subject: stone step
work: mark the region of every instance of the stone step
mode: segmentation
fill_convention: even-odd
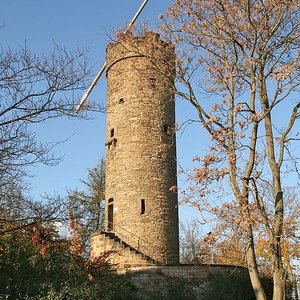
[[[112,232],[101,232],[101,233],[105,238],[106,242],[108,242],[111,246],[111,248],[118,252],[121,251],[128,253],[128,257],[130,261],[131,264],[140,265],[156,265],[155,261],[151,258],[145,255],[141,252],[139,250],[135,249],[125,242],[123,241],[116,235]]]

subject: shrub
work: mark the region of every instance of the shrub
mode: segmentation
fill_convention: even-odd
[[[255,295],[250,281],[249,276],[246,272],[237,272],[233,274],[228,274],[220,276],[211,277],[207,283],[204,293],[204,299],[209,300],[233,300],[231,299],[240,300],[256,300]]]
[[[45,235],[42,235],[44,242],[39,242],[37,237],[29,231],[27,232],[16,232],[0,237],[0,299],[13,300],[23,299],[30,300],[83,300],[87,299],[92,300],[96,299],[111,300],[135,299],[135,289],[125,277],[114,275],[103,257],[95,262],[91,262],[80,256],[75,256],[71,253],[68,240],[57,239],[49,240],[45,239]]]

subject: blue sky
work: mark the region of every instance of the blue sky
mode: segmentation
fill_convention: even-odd
[[[78,46],[89,49],[88,56],[96,74],[105,60],[105,49],[111,33],[119,27],[128,24],[142,2],[142,0],[52,0],[1,0],[0,25],[5,25],[0,30],[0,46],[14,48],[25,45],[39,54],[51,51],[55,43],[65,46],[69,49],[73,49]],[[62,119],[40,124],[35,127],[36,133],[41,141],[52,142],[68,140],[56,147],[54,153],[65,158],[57,167],[50,167],[39,165],[30,170],[32,177],[30,181],[33,196],[37,198],[44,193],[58,193],[64,195],[67,189],[83,188],[80,179],[85,179],[88,173],[88,168],[93,168],[105,154],[105,124],[106,118],[104,114],[98,114],[90,121]],[[177,134],[177,155],[179,164],[184,167],[193,167],[192,158],[196,155],[200,155],[208,149],[207,142],[204,131],[199,129],[197,124],[193,124],[184,131]],[[153,29],[159,22],[158,15],[164,12],[173,0],[149,0],[137,23],[147,19]],[[188,119],[195,118],[195,111],[185,102],[177,101],[177,111],[176,118],[179,125]],[[105,103],[106,97],[106,82],[104,76],[88,99],[101,103]],[[193,209],[183,206],[180,210],[181,219],[186,220],[197,216],[197,212]],[[183,189],[189,184],[179,181],[179,187]],[[299,155],[299,150],[295,149],[295,153]],[[278,121],[282,116],[278,114]]]
[[[25,45],[40,54],[49,52],[53,46],[54,42],[72,49],[77,46],[89,49],[89,58],[94,67],[94,73],[98,71],[105,60],[105,48],[109,39],[108,35],[121,26],[128,24],[142,2],[141,0],[84,0],[1,0],[0,24],[6,25],[1,30],[1,46],[14,48]],[[88,173],[87,169],[95,167],[99,161],[105,154],[105,114],[97,114],[92,121],[82,121],[65,119],[48,121],[35,127],[36,132],[40,140],[50,142],[55,142],[68,139],[65,143],[58,145],[55,149],[54,153],[59,156],[64,156],[63,160],[57,167],[50,167],[39,165],[30,170],[32,177],[30,181],[33,196],[37,198],[44,193],[53,194],[53,193],[66,194],[66,188],[83,188],[80,179],[85,179]],[[194,155],[199,154],[199,146],[205,149],[201,132],[193,136],[189,132],[197,125],[193,125],[186,132],[178,134],[177,150],[179,163],[185,167],[189,166]],[[159,22],[158,15],[163,12],[174,1],[168,0],[161,1],[155,0],[149,0],[137,23],[147,19],[153,29]],[[106,83],[104,77],[90,96],[90,100],[105,103],[106,95]],[[181,123],[186,119],[194,117],[193,110],[188,107],[186,103],[177,103],[177,123]],[[182,220],[186,220],[197,213],[185,206],[180,212]],[[183,188],[184,183],[180,183]]]

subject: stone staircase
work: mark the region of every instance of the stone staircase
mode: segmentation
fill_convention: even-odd
[[[131,267],[157,265],[157,262],[150,257],[144,254],[137,249],[134,248],[125,242],[114,233],[101,231],[93,234],[91,238],[91,258],[97,257],[102,253],[108,252],[112,252],[108,259],[111,264],[115,266],[116,269],[121,270],[127,269]]]

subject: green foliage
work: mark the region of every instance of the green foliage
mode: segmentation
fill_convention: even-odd
[[[74,216],[80,227],[81,244],[82,242],[83,247],[86,251],[86,255],[89,251],[89,241],[91,233],[96,231],[103,230],[104,218],[104,210],[105,188],[105,163],[104,159],[101,159],[99,164],[94,168],[88,170],[88,176],[87,180],[80,180],[85,186],[85,191],[73,190],[69,191],[68,201],[69,209],[73,212]]]
[[[14,300],[21,299],[35,300],[40,299],[48,300],[52,299],[58,300],[62,299],[67,300],[101,299],[105,300],[130,299],[134,299],[134,287],[123,277],[113,275],[104,259],[94,263],[87,261],[81,257],[77,257],[71,254],[68,241],[57,239],[57,236],[50,241],[45,239],[44,233],[39,233],[39,237],[36,238],[34,232],[27,230],[22,232],[15,232],[1,237],[0,242],[0,299]]]
[[[162,299],[171,300],[193,300],[195,299],[195,295],[192,292],[188,287],[187,285],[180,281],[169,288],[167,292],[166,297]]]

